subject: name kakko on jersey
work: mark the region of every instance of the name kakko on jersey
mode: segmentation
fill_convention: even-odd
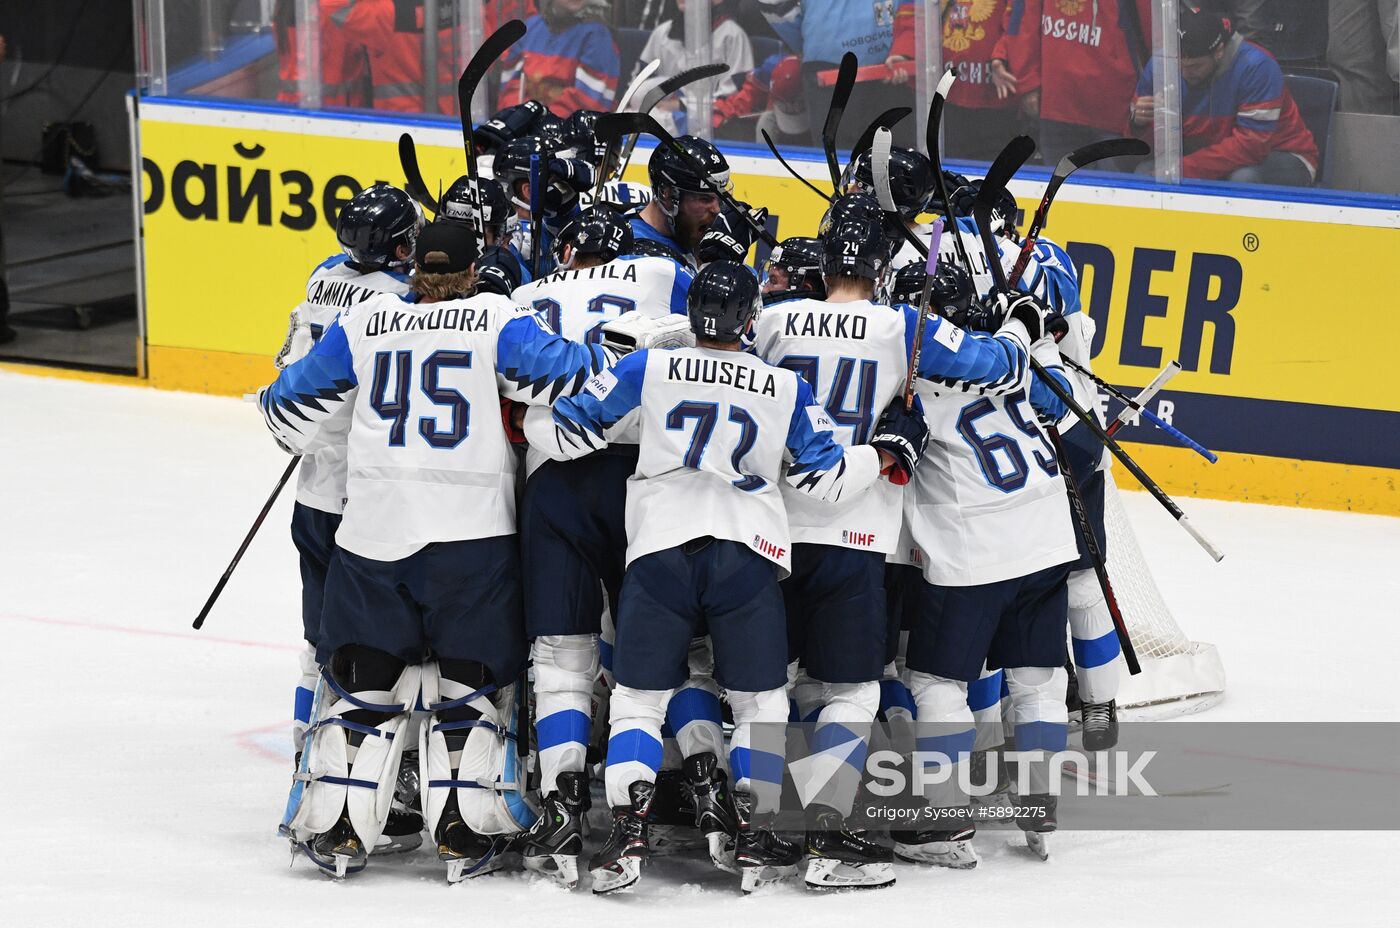
[[[862,316],[834,313],[816,313],[812,314],[788,314],[784,320],[784,337],[816,337],[850,339],[866,339],[867,319]]]

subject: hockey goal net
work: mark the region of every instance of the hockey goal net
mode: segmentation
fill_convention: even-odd
[[[1158,588],[1140,548],[1110,471],[1106,472],[1105,499],[1105,527],[1107,535],[1107,566],[1116,596],[1142,666],[1142,674],[1130,677],[1125,671],[1117,700],[1119,707],[1156,707],[1146,715],[1167,716],[1203,711],[1222,699],[1225,683],[1224,669],[1214,644],[1191,641],[1175,619]]]

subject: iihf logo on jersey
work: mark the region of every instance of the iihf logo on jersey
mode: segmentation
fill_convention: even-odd
[[[875,543],[875,534],[867,532],[858,532],[846,530],[842,530],[841,539],[843,544],[855,546],[870,547]]]

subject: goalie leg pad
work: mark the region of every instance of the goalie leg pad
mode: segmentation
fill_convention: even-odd
[[[311,723],[314,693],[320,674],[320,667],[316,660],[314,646],[308,643],[299,655],[300,675],[294,694],[294,709],[292,725],[292,739],[295,752],[299,754],[303,749],[306,731]]]
[[[375,847],[390,811],[411,711],[419,694],[419,669],[375,649],[350,644],[335,651],[324,673],[323,709],[309,727],[304,751],[311,752],[303,800],[290,825],[295,839],[304,842],[331,829],[344,811],[365,848]]]
[[[968,701],[969,684],[963,681],[909,670],[907,683],[916,705],[916,750],[914,774],[917,783],[922,782],[922,793],[935,808],[963,807],[968,803],[967,793],[959,785],[958,764],[966,762],[976,739],[973,714]],[[950,769],[945,780],[942,769],[945,765]]]
[[[591,723],[593,686],[600,668],[596,635],[558,635],[537,637],[532,646],[532,652],[536,706],[536,734],[541,775],[540,792],[547,795],[556,791],[558,774],[565,772],[580,772],[584,770]]]
[[[1096,576],[1091,569],[1071,572],[1068,583],[1068,611],[1072,651],[1082,701],[1088,703],[1104,703],[1116,698],[1124,665],[1121,648],[1109,610]]]

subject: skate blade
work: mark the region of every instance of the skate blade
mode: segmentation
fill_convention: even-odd
[[[366,868],[366,857],[341,854],[334,854],[329,860],[319,857],[308,842],[294,842],[292,848],[292,858],[294,863],[298,851],[315,865],[322,873],[335,880],[339,881]]]
[[[851,889],[874,889],[893,885],[896,880],[892,864],[888,862],[874,862],[863,864],[855,864],[830,858],[816,857],[809,860],[804,882],[809,888],[821,891]]]
[[[974,869],[980,860],[970,841],[958,841],[956,842],[932,842],[921,845],[910,845],[899,843],[894,844],[894,854],[900,859],[908,862],[926,864],[952,869]]]
[[[600,895],[629,891],[639,880],[642,861],[638,858],[623,857],[608,867],[597,868],[590,871],[593,880],[592,887],[593,894]]]
[[[577,855],[557,854],[529,856],[523,857],[523,864],[526,870],[543,874],[568,889],[574,889],[578,883],[578,859]]]
[[[494,850],[481,859],[457,858],[448,860],[447,879],[448,883],[457,883],[498,871],[504,864],[503,856]]]
[[[719,870],[736,875],[741,872],[735,857],[735,846],[732,838],[724,832],[716,832],[706,836],[708,844],[709,856],[714,866]]]
[[[741,889],[744,894],[748,894],[774,884],[778,883],[795,875],[798,867],[794,864],[782,866],[741,867]]]
[[[1048,861],[1049,855],[1045,834],[1034,832],[1026,832],[1025,834],[1027,847],[1042,861]]]

